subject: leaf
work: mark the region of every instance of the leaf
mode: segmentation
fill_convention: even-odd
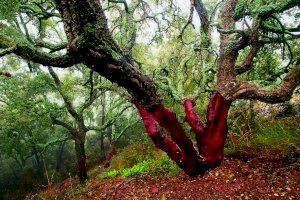
[[[161,197],[161,200],[167,200],[167,199],[165,195],[164,193]]]

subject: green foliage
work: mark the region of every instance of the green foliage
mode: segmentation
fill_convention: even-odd
[[[278,151],[282,153],[280,154],[286,155],[290,153],[294,149],[300,152],[300,126],[298,122],[299,122],[299,118],[289,118],[270,122],[267,126],[260,126],[254,131],[262,133],[256,135],[251,139],[250,143],[253,148],[263,151]]]
[[[3,19],[12,19],[15,15],[15,14],[17,11],[19,7],[20,3],[20,1],[18,0],[1,0],[0,3],[0,20]]]
[[[294,0],[264,0],[266,1],[258,0],[253,1],[249,0],[239,0],[235,10],[235,15],[237,16],[241,15],[246,12],[247,13],[251,14],[253,16],[267,12],[271,10],[278,10]]]
[[[113,178],[117,176],[117,175],[121,175],[124,177],[129,177],[136,176],[144,174],[155,176],[164,176],[168,177],[173,176],[177,174],[181,171],[179,167],[171,160],[169,158],[165,153],[158,158],[154,158],[142,161],[129,168],[124,168],[117,170],[112,168],[108,171],[103,171],[101,175],[100,174],[100,179],[109,178]]]
[[[278,119],[271,120],[266,121],[266,119],[256,120],[259,121],[252,130],[251,136],[245,138],[238,143],[229,145],[225,150],[228,154],[236,152],[240,150],[244,151],[248,151],[251,153],[255,153],[262,154],[266,155],[275,153],[283,156],[287,156],[292,153],[300,152],[300,132],[299,117],[295,116],[297,117],[293,117]]]
[[[119,152],[112,158],[111,163],[111,168],[114,169],[119,169],[130,168],[137,164],[142,162],[145,160],[154,159],[155,155],[157,152],[151,144],[147,145],[148,144],[144,144],[140,143],[142,144],[136,144],[130,145],[126,147]]]
[[[280,82],[281,78],[281,76],[283,73],[282,67],[282,63],[280,59],[280,55],[276,53],[274,53],[275,49],[271,48],[266,48],[260,51],[254,61],[254,65],[253,70],[239,76],[239,79],[251,81],[262,86],[265,86],[272,87]],[[240,56],[239,59],[240,60],[244,59],[247,54],[249,49],[243,51]]]
[[[126,168],[122,170],[121,169],[121,173],[124,177],[128,177],[138,175],[143,173],[144,172],[148,171],[150,168],[150,164],[149,160],[148,162],[146,161],[144,161],[135,165],[131,168]]]

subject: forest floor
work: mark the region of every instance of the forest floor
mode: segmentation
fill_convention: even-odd
[[[136,177],[125,178],[120,176],[113,178],[101,180],[94,178],[90,179],[84,186],[80,185],[76,179],[68,179],[59,184],[53,185],[35,195],[28,197],[28,199],[102,199],[157,199],[161,200],[166,199],[201,199],[205,200],[214,199],[218,200],[227,199],[300,199],[300,170],[299,163],[290,163],[285,160],[272,157],[264,157],[240,158],[231,156],[224,159],[221,166],[202,176],[192,178],[182,173],[172,177],[154,177],[146,174]]]

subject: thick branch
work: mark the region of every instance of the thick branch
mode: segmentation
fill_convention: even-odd
[[[295,66],[286,76],[282,81],[280,85],[276,88],[271,90],[267,90],[259,89],[255,84],[247,83],[249,82],[243,83],[241,83],[239,90],[235,93],[234,98],[235,99],[239,98],[240,99],[253,99],[268,103],[278,103],[286,101],[290,99],[294,91],[300,84],[300,64],[298,59],[298,63]]]
[[[182,167],[182,162],[183,154],[175,142],[171,139],[163,135],[159,129],[152,115],[142,108],[139,104],[135,104],[142,118],[145,127],[149,136],[153,141],[156,146],[167,153],[170,158],[175,161],[178,165],[178,166]]]
[[[157,123],[162,127],[170,134],[173,141],[178,145],[182,152],[184,156],[182,159],[182,164],[187,174],[191,175],[201,174],[205,172],[207,170],[200,166],[199,157],[190,138],[187,136],[180,122],[177,120],[176,115],[162,104],[161,104],[156,107],[154,111],[150,111],[150,112]]]
[[[250,15],[257,15],[263,18],[267,18],[273,14],[276,13],[281,13],[287,10],[296,6],[299,6],[300,4],[299,0],[287,0],[285,1],[281,1],[272,5],[264,5],[252,11],[248,12],[245,13],[244,10],[238,11],[240,12],[235,12],[234,17],[235,21],[237,21],[245,16]]]
[[[203,6],[202,0],[194,0],[194,5],[196,12],[197,12],[201,22],[201,32],[206,36],[202,39],[206,40],[201,42],[204,43],[205,43],[208,47],[211,42],[210,39],[210,23],[208,14],[207,10],[204,5]]]
[[[204,30],[206,34],[207,33],[209,29],[209,26],[208,13],[204,5],[201,0],[194,0],[194,5],[197,12],[200,18],[201,22],[201,26],[203,30]]]
[[[62,126],[68,130],[71,135],[75,135],[76,131],[77,130],[70,125],[64,122],[53,117],[51,117],[52,121],[53,124]]]
[[[43,40],[40,40],[36,42],[35,45],[37,47],[41,47],[46,48],[52,51],[51,52],[51,53],[59,51],[67,48],[68,44],[68,42],[63,42],[59,44],[54,44],[42,41]]]
[[[186,116],[186,119],[188,123],[191,127],[192,129],[196,134],[201,132],[203,130],[204,126],[201,121],[201,120],[196,113],[194,109],[194,102],[191,100],[187,99],[183,102],[184,104]]]
[[[299,6],[300,4],[299,0],[287,0],[274,5],[269,5],[263,6],[254,13],[258,13],[261,17],[266,17],[270,16],[275,13],[280,13],[285,11],[296,6]]]
[[[79,60],[68,53],[64,55],[55,55],[44,52],[41,51],[36,48],[35,48],[30,45],[17,45],[16,47],[6,50],[6,53],[4,49],[4,53],[0,53],[0,56],[2,56],[13,53],[22,58],[26,60],[41,64],[45,66],[50,66],[62,68],[66,68],[71,67],[75,64],[79,63]]]

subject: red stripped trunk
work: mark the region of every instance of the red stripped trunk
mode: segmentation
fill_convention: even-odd
[[[75,143],[75,145],[77,161],[78,175],[81,183],[84,183],[87,179],[88,178],[87,175],[86,158],[85,149],[85,143],[84,139],[83,141],[79,139],[77,140],[76,138]]]
[[[214,168],[219,166],[224,156],[224,147],[227,135],[228,130],[227,123],[227,119],[228,113],[230,106],[230,102],[223,98],[223,96],[219,92],[215,92],[211,95],[209,104],[207,110],[206,122],[206,126],[204,126],[194,110],[194,104],[192,100],[185,100],[184,104],[186,113],[186,119],[188,123],[192,128],[196,135],[197,146],[199,153],[204,159],[207,163],[210,168]]]
[[[141,116],[148,134],[151,138],[156,146],[167,153],[170,158],[176,162],[178,166],[184,170],[188,175],[193,176],[197,175],[202,172],[197,171],[203,169],[199,165],[198,156],[194,148],[191,140],[185,134],[181,125],[177,120],[174,113],[171,112],[161,105],[157,108],[163,109],[154,113],[150,113],[142,108],[139,104],[135,104]],[[163,116],[165,116],[165,114],[171,118],[170,123],[164,120],[169,120],[168,118],[162,119],[164,117],[158,119],[160,123],[159,124],[164,127],[166,131],[174,131],[170,133],[172,138],[166,137],[158,127],[155,121],[153,116],[157,115],[158,113],[162,113]],[[174,128],[171,123],[174,122]],[[180,140],[181,136],[183,138],[181,142]],[[178,141],[178,143],[174,141]]]
[[[224,156],[223,150],[227,134],[227,116],[230,104],[229,102],[224,99],[220,93],[214,92],[211,96],[209,105],[207,111],[207,123],[205,127],[194,110],[194,102],[191,100],[185,100],[184,103],[186,115],[186,120],[196,134],[196,138],[199,155],[195,149],[192,141],[186,134],[181,124],[177,119],[174,113],[163,105],[159,105],[151,112],[147,111],[137,104],[135,104],[141,116],[148,134],[152,139],[156,146],[167,153],[171,159],[175,161],[179,167],[183,169],[188,175],[193,176],[202,174],[210,168],[213,168],[219,165]],[[159,131],[158,124],[170,134],[171,138],[164,135],[160,129]]]

